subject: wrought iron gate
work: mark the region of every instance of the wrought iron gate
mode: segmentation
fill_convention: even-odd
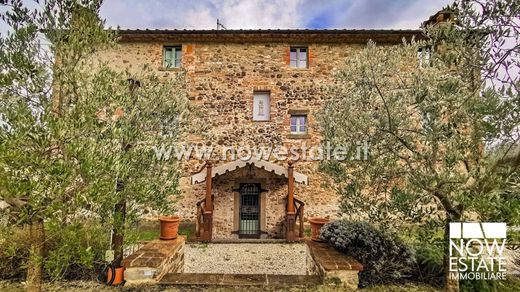
[[[239,238],[254,238],[259,237],[260,233],[260,220],[259,216],[260,206],[259,207],[260,184],[250,183],[240,184],[240,206],[239,213],[240,219]]]

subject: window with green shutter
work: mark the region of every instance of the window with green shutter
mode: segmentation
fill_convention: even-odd
[[[182,54],[182,47],[180,46],[165,46],[163,52],[163,64],[164,68],[178,68],[181,66]]]

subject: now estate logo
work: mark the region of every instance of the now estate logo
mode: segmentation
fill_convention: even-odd
[[[506,238],[507,228],[506,223],[496,223],[488,222],[484,223],[462,222],[455,222],[449,224],[450,241],[449,242],[450,278],[460,280],[504,280],[506,276],[506,258],[504,255],[506,244]]]

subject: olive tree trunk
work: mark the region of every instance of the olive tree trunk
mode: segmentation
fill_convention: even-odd
[[[27,286],[27,291],[42,291],[43,264],[45,236],[44,229],[44,224],[42,219],[39,219],[34,222],[34,221],[29,224],[30,246],[29,252],[30,252],[28,264],[26,280]]]
[[[114,216],[116,219],[116,223],[113,228],[112,247],[114,251],[114,259],[113,263],[115,267],[120,267],[123,259],[124,249],[124,238],[123,231],[125,222],[126,210],[126,204],[125,199],[116,204],[114,212]]]
[[[449,242],[450,239],[449,234],[449,222],[459,222],[461,218],[460,213],[452,214],[447,212],[447,216],[444,233],[445,245],[445,249],[443,263],[443,274],[445,291],[452,292],[459,292],[459,283],[458,279],[453,276],[457,276],[457,272],[450,272],[450,265]]]

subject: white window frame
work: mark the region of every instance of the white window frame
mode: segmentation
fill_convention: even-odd
[[[290,116],[290,133],[298,135],[307,134],[308,128],[308,116],[303,114],[295,114]],[[295,130],[293,130],[293,118],[296,118]],[[301,122],[303,117],[303,125]]]
[[[309,48],[304,46],[294,46],[290,47],[290,67],[293,68],[299,68],[301,69],[308,68],[309,52]],[[305,49],[305,60],[301,59],[300,56],[302,48],[303,49]],[[294,50],[296,54],[296,59],[291,59],[291,54]],[[302,62],[305,61],[305,66],[300,66],[300,62]],[[294,60],[295,64],[293,66],[293,62]]]
[[[173,45],[163,46],[163,67],[166,68],[177,68],[181,67],[182,57],[182,46],[178,45],[177,46]],[[166,56],[169,49],[173,55],[169,61],[168,63]],[[179,54],[181,56],[178,56],[178,52]]]
[[[254,92],[253,97],[253,121],[269,121],[270,119],[270,92],[260,91],[256,92]]]
[[[431,46],[421,46],[420,48],[419,46],[417,53],[419,65],[421,67],[426,67],[431,65],[431,62],[432,50]]]

